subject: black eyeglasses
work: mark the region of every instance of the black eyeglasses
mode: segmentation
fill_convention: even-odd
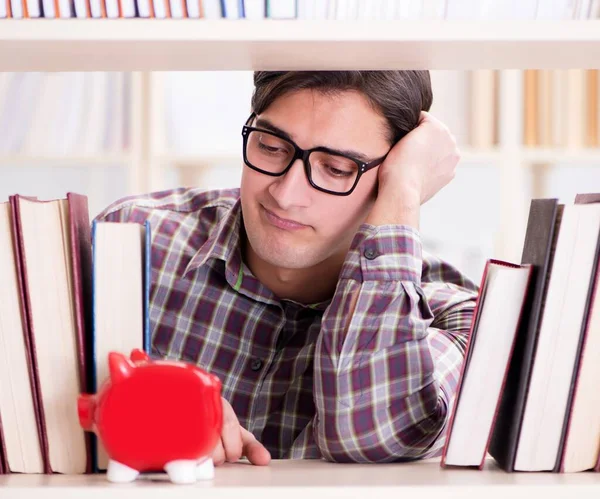
[[[247,126],[256,115],[253,112],[242,129],[244,163],[250,168],[261,173],[272,176],[282,176],[289,170],[294,162],[298,159],[302,160],[307,178],[311,186],[320,191],[335,195],[345,196],[351,194],[363,173],[381,164],[386,159],[387,155],[367,163],[352,157],[335,152],[325,147],[319,147],[307,150],[302,149],[292,141],[277,133],[268,130]]]

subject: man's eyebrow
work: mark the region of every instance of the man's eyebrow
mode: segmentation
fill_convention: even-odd
[[[293,142],[293,139],[291,135],[280,128],[276,126],[269,121],[263,118],[258,118],[256,121],[255,126],[275,133]],[[342,154],[340,155],[349,156],[358,160],[366,163],[372,160],[362,153],[352,150],[341,150],[323,146],[324,148],[333,153]]]

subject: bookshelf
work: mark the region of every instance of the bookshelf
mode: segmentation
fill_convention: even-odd
[[[0,477],[0,499],[17,497],[25,499],[33,498],[48,499],[102,498],[109,494],[115,499],[164,498],[166,494],[172,499],[199,497],[206,499],[238,499],[242,497],[260,497],[264,499],[279,499],[283,496],[293,499],[310,497],[317,499],[355,498],[374,494],[378,497],[417,497],[421,499],[466,499],[484,497],[491,499],[529,499],[536,496],[550,499],[572,497],[580,499],[596,498],[600,489],[600,478],[594,473],[561,474],[539,473],[505,473],[489,461],[483,471],[468,469],[441,469],[437,458],[424,461],[375,465],[365,464],[338,464],[317,460],[274,460],[266,467],[257,467],[241,462],[216,468],[214,481],[199,482],[195,485],[173,485],[166,481],[166,475],[145,476],[130,484],[109,484],[103,475],[46,476],[40,475],[9,475]]]
[[[464,21],[460,20],[384,21],[241,20],[147,19],[108,19],[3,20],[0,32],[0,67],[4,71],[65,71],[88,70],[131,71],[201,70],[385,69],[389,68],[436,69],[596,68],[600,67],[600,20],[532,21]]]
[[[522,69],[600,68],[600,21],[408,21],[308,21],[102,20],[54,20],[0,20],[0,71],[133,71],[131,98],[131,143],[128,151],[115,155],[51,157],[15,156],[0,157],[0,163],[62,163],[94,165],[117,163],[128,165],[130,192],[145,192],[162,186],[165,167],[171,165],[184,170],[219,162],[240,161],[237,150],[213,156],[182,155],[165,152],[165,136],[158,119],[164,105],[157,97],[164,82],[160,70],[335,69],[484,69],[502,69],[498,145],[489,150],[463,150],[463,162],[486,160],[501,171],[501,221],[495,257],[518,261],[527,218],[528,200],[513,186],[523,184],[530,170],[536,174],[536,183],[555,162],[573,159],[592,165],[600,163],[600,150],[535,149],[522,146],[522,118]],[[440,470],[437,460],[389,465],[336,465],[319,461],[275,461],[265,469],[230,464],[218,469],[216,481],[187,488],[145,479],[130,485],[111,485],[101,476],[76,476],[10,475],[0,477],[0,497],[35,497],[62,498],[89,496],[155,497],[195,497],[200,492],[203,497],[238,497],[242,494],[259,494],[263,497],[281,497],[282,493],[300,497],[352,497],[377,491],[392,497],[402,493],[439,499],[441,493],[448,497],[529,497],[537,492],[545,497],[597,497],[600,490],[600,477],[590,472],[571,475],[542,474],[505,474],[489,462],[484,473],[471,470]]]

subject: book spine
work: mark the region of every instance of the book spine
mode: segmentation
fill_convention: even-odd
[[[29,298],[29,292],[27,278],[27,269],[19,205],[19,196],[12,196],[10,199],[11,206],[13,213],[13,231],[15,239],[15,249],[19,286],[22,299],[22,307],[24,330],[24,337],[26,346],[27,360],[30,367],[30,381],[36,413],[38,433],[44,465],[44,471],[47,475],[52,473],[50,466],[48,441],[44,422],[45,415],[40,390],[40,382],[38,378],[38,372],[34,337],[31,330],[33,321],[31,313],[31,304]]]

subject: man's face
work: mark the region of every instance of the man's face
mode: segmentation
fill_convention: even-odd
[[[309,268],[346,252],[357,229],[367,216],[375,198],[378,167],[362,175],[354,191],[348,196],[338,196],[318,191],[310,185],[301,160],[297,160],[285,175],[277,177],[268,176],[244,166],[241,184],[241,202],[245,229],[251,248],[261,260],[276,267],[291,269]],[[265,129],[265,123],[288,134],[299,147],[306,149],[322,146],[354,156],[350,151],[366,156],[368,161],[385,156],[390,146],[386,138],[386,123],[384,117],[373,109],[361,93],[350,91],[331,96],[312,90],[302,90],[279,97],[250,125]]]

